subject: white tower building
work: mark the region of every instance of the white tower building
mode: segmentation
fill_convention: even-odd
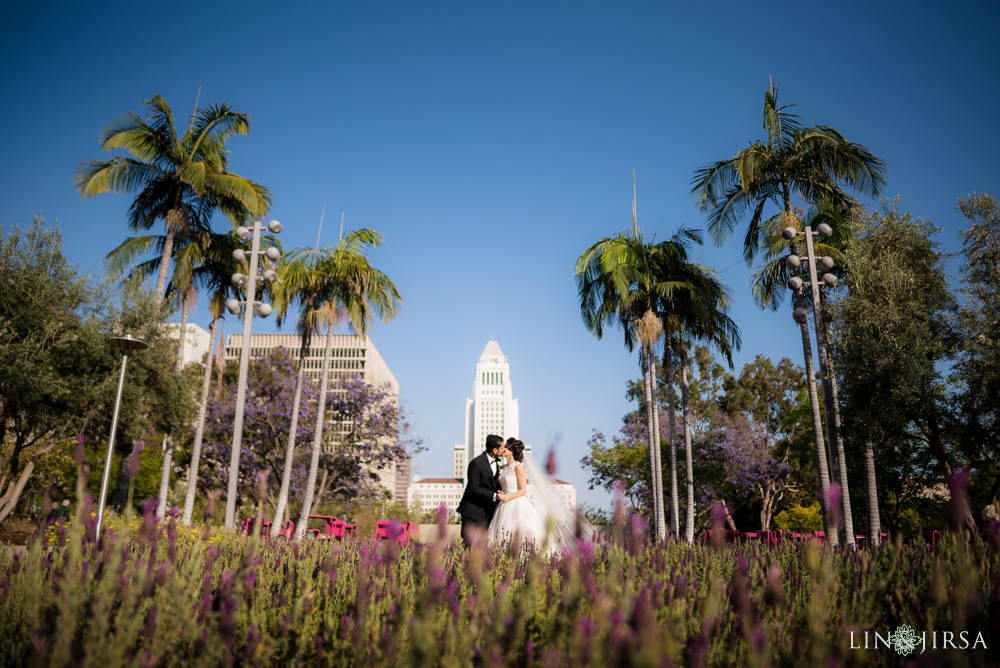
[[[513,398],[509,365],[497,342],[490,339],[479,358],[471,399],[467,399],[465,409],[465,442],[454,445],[453,460],[453,478],[422,478],[416,475],[408,490],[407,503],[417,503],[423,511],[435,510],[443,503],[451,514],[456,511],[464,492],[468,462],[484,451],[487,434],[495,434],[507,438],[519,438],[519,413],[518,400]],[[576,491],[572,483],[553,478],[556,491],[571,511],[576,509]],[[527,486],[528,497],[532,499],[532,485],[529,479]],[[531,446],[525,443],[525,453],[531,453]]]
[[[466,400],[465,415],[465,443],[454,445],[454,477],[464,479],[469,461],[485,449],[486,437],[490,434],[496,434],[506,439],[511,437],[519,438],[519,415],[518,400],[513,398],[509,364],[497,342],[491,338],[478,359],[472,397]]]

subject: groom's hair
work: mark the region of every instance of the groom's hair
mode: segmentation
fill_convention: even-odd
[[[486,441],[486,451],[491,451],[495,450],[503,445],[504,441],[501,436],[491,434],[487,436]]]

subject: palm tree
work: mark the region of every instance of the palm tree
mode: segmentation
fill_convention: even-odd
[[[295,534],[296,540],[304,536],[312,506],[323,437],[334,327],[348,321],[358,335],[366,336],[368,326],[375,316],[386,322],[395,317],[402,304],[397,288],[387,275],[371,266],[366,256],[367,249],[381,246],[383,237],[377,232],[367,228],[343,234],[336,246],[317,250],[304,248],[293,253],[283,277],[296,293],[308,295],[304,315],[307,320],[302,329],[316,329],[326,324],[326,336],[316,420],[310,463],[304,498]],[[304,361],[300,358],[300,373]]]
[[[303,313],[298,317],[297,326],[301,339],[298,363],[298,371],[291,413],[291,421],[281,482],[274,515],[270,530],[270,538],[277,538],[281,531],[287,507],[291,481],[302,392],[305,379],[306,362],[315,328],[315,319],[306,314],[314,313],[313,302],[315,295],[308,291],[308,285],[296,285],[294,281],[287,276],[290,268],[293,272],[298,268],[289,263],[279,269],[279,277],[276,286],[274,305],[277,313],[277,319],[279,326],[284,319],[291,304],[296,301],[301,302]]]
[[[741,336],[738,326],[727,314],[731,301],[729,290],[719,279],[715,270],[693,264],[687,272],[694,289],[684,293],[673,303],[674,315],[680,323],[674,347],[680,359],[680,381],[682,396],[682,413],[685,445],[686,469],[686,510],[685,539],[690,545],[694,540],[695,509],[691,431],[691,418],[687,370],[689,366],[688,351],[692,342],[700,341],[717,348],[725,358],[730,368],[733,367],[732,353],[741,348]]]
[[[643,238],[638,228],[633,200],[633,231],[600,240],[585,251],[576,261],[576,275],[582,315],[586,326],[598,338],[603,338],[604,326],[617,323],[624,332],[626,346],[630,352],[639,342],[644,381],[654,505],[653,511],[657,534],[661,539],[667,535],[663,502],[662,469],[659,453],[659,430],[656,415],[658,404],[655,365],[655,345],[663,333],[663,304],[669,304],[675,295],[692,288],[685,270],[686,251],[690,242],[701,239],[696,232],[683,228],[670,240],[656,244]]]
[[[841,420],[836,373],[831,348],[830,320],[825,315],[828,309],[825,290],[820,289],[820,306],[824,316],[817,336],[825,410],[827,442],[831,451],[829,457],[832,476],[841,485],[845,538],[848,545],[855,545],[853,517],[846,466],[846,456],[841,431]],[[752,285],[755,301],[759,307],[777,310],[783,300],[787,283],[790,276],[784,259],[789,250],[790,242],[783,237],[780,230],[764,224],[760,232],[760,246],[765,249],[764,257],[767,263],[753,275]],[[823,197],[807,213],[803,223],[815,230],[821,224],[827,224],[833,232],[828,239],[814,238],[816,257],[828,256],[835,261],[833,272],[843,275],[843,251],[854,238],[848,219],[851,211],[842,209],[839,204]],[[868,502],[877,505],[877,496],[868,498]],[[875,489],[869,486],[869,492],[874,493]]]
[[[187,232],[192,219],[206,217],[214,210],[220,210],[236,224],[241,224],[253,216],[263,216],[270,204],[270,192],[247,178],[227,172],[229,150],[224,144],[230,136],[249,133],[249,115],[233,112],[225,103],[194,109],[188,129],[183,136],[177,134],[172,111],[162,96],[155,95],[144,103],[148,111],[146,120],[134,112],[128,112],[105,127],[100,134],[101,148],[106,151],[123,150],[131,156],[116,156],[107,161],[83,160],[74,175],[74,185],[85,199],[104,192],[137,192],[129,211],[129,228],[133,233],[150,228],[158,218],[164,221],[166,229],[154,294],[159,303],[163,300],[176,235]],[[164,436],[163,480],[169,481],[169,468],[172,463],[172,434]],[[165,496],[161,490],[160,511],[165,511]]]
[[[701,210],[709,213],[708,224],[709,232],[717,246],[724,243],[748,212],[752,212],[744,240],[744,259],[751,265],[757,253],[765,207],[771,202],[781,211],[766,224],[801,229],[801,223],[793,210],[793,194],[810,203],[825,198],[846,209],[854,200],[841,189],[843,184],[866,196],[877,197],[886,183],[885,165],[864,146],[849,142],[835,129],[825,126],[803,126],[800,117],[777,105],[778,85],[773,83],[765,94],[764,117],[765,141],[756,141],[729,159],[709,164],[695,172],[692,191]],[[800,325],[812,413],[814,437],[825,529],[833,545],[837,544],[828,501],[829,479],[808,326],[806,321]],[[795,307],[805,307],[802,291],[796,290]]]
[[[155,95],[144,103],[148,107],[146,120],[131,111],[113,121],[100,132],[101,150],[110,151],[121,149],[131,155],[114,157],[107,161],[83,160],[74,175],[75,187],[85,199],[106,192],[137,192],[129,211],[128,224],[132,233],[149,229],[158,218],[164,221],[166,230],[155,291],[158,301],[163,299],[175,235],[186,231],[192,218],[201,217],[205,210],[223,212],[234,224],[242,224],[252,216],[263,216],[271,202],[269,190],[248,179],[227,171],[229,150],[224,144],[230,136],[249,133],[249,115],[233,112],[225,103],[195,109],[188,129],[182,137],[176,132],[172,110],[161,96]]]

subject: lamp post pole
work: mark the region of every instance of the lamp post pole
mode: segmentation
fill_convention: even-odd
[[[244,418],[252,320],[254,311],[263,318],[271,313],[271,305],[255,302],[255,294],[262,225],[258,219],[254,224],[252,233],[244,227],[238,227],[235,234],[244,241],[252,236],[249,272],[247,276],[236,274],[231,278],[238,287],[245,285],[247,292],[244,307],[244,327],[235,412],[234,425],[226,505],[225,527],[232,529],[235,524],[235,511],[238,492],[238,476]],[[240,302],[234,298],[227,302],[227,308],[233,313],[239,313]],[[277,248],[271,247],[265,253],[268,259],[275,261],[281,256]],[[277,274],[272,270],[268,269],[261,278],[268,283],[274,283]],[[281,231],[281,224],[276,221],[271,221],[265,229],[276,234]],[[245,261],[246,257],[244,251],[236,250],[233,257],[238,261]]]
[[[112,420],[100,493],[97,517],[96,532],[97,539],[100,540],[102,524],[106,501],[118,421],[126,369],[130,351],[145,349],[149,345],[142,341],[127,335],[123,337],[112,337],[107,340],[109,344],[122,352],[122,361]]]
[[[830,257],[816,258],[813,235],[817,234],[824,239],[831,236],[832,228],[823,222],[815,230],[810,226],[804,226],[802,232],[798,232],[794,227],[787,227],[782,232],[783,237],[790,241],[799,236],[804,237],[807,255],[805,259],[808,266],[808,275],[812,301],[814,326],[825,397],[827,401],[825,412],[829,413],[835,408],[829,405],[831,394],[827,389],[830,380],[826,376],[828,367],[826,358],[827,354],[820,304],[820,283],[833,288],[837,283],[836,276],[828,272],[819,277],[819,271],[827,272],[835,265]],[[822,468],[830,469],[826,464],[831,462],[834,475],[830,479],[839,478],[835,481],[841,488],[841,514],[850,517],[844,510],[850,502],[844,498],[848,494],[846,483],[846,471],[840,470],[838,453],[830,451],[831,443],[835,434],[828,434],[826,441],[826,459],[820,462],[822,476]],[[788,287],[799,295],[804,283],[800,277],[794,276],[789,280]],[[808,319],[806,309],[799,307],[794,310],[793,319],[801,325]],[[786,266],[791,270],[799,268],[802,258],[791,254],[786,260]],[[834,546],[839,545],[838,527],[825,527],[832,530],[832,535],[827,535],[827,540]],[[830,498],[826,498],[821,505],[825,510],[825,520],[831,520]],[[846,536],[847,543],[854,545],[854,536]],[[826,421],[828,432],[834,422],[828,419]],[[813,359],[807,359],[807,365],[812,365]],[[814,377],[810,382],[815,383]],[[814,427],[819,430],[818,424]]]

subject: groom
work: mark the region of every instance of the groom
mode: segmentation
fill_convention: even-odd
[[[502,436],[488,435],[486,441],[486,450],[469,463],[467,473],[467,485],[457,511],[461,516],[461,537],[466,547],[471,546],[474,537],[482,537],[487,531],[498,501],[500,461],[498,457],[498,451],[504,443]]]

